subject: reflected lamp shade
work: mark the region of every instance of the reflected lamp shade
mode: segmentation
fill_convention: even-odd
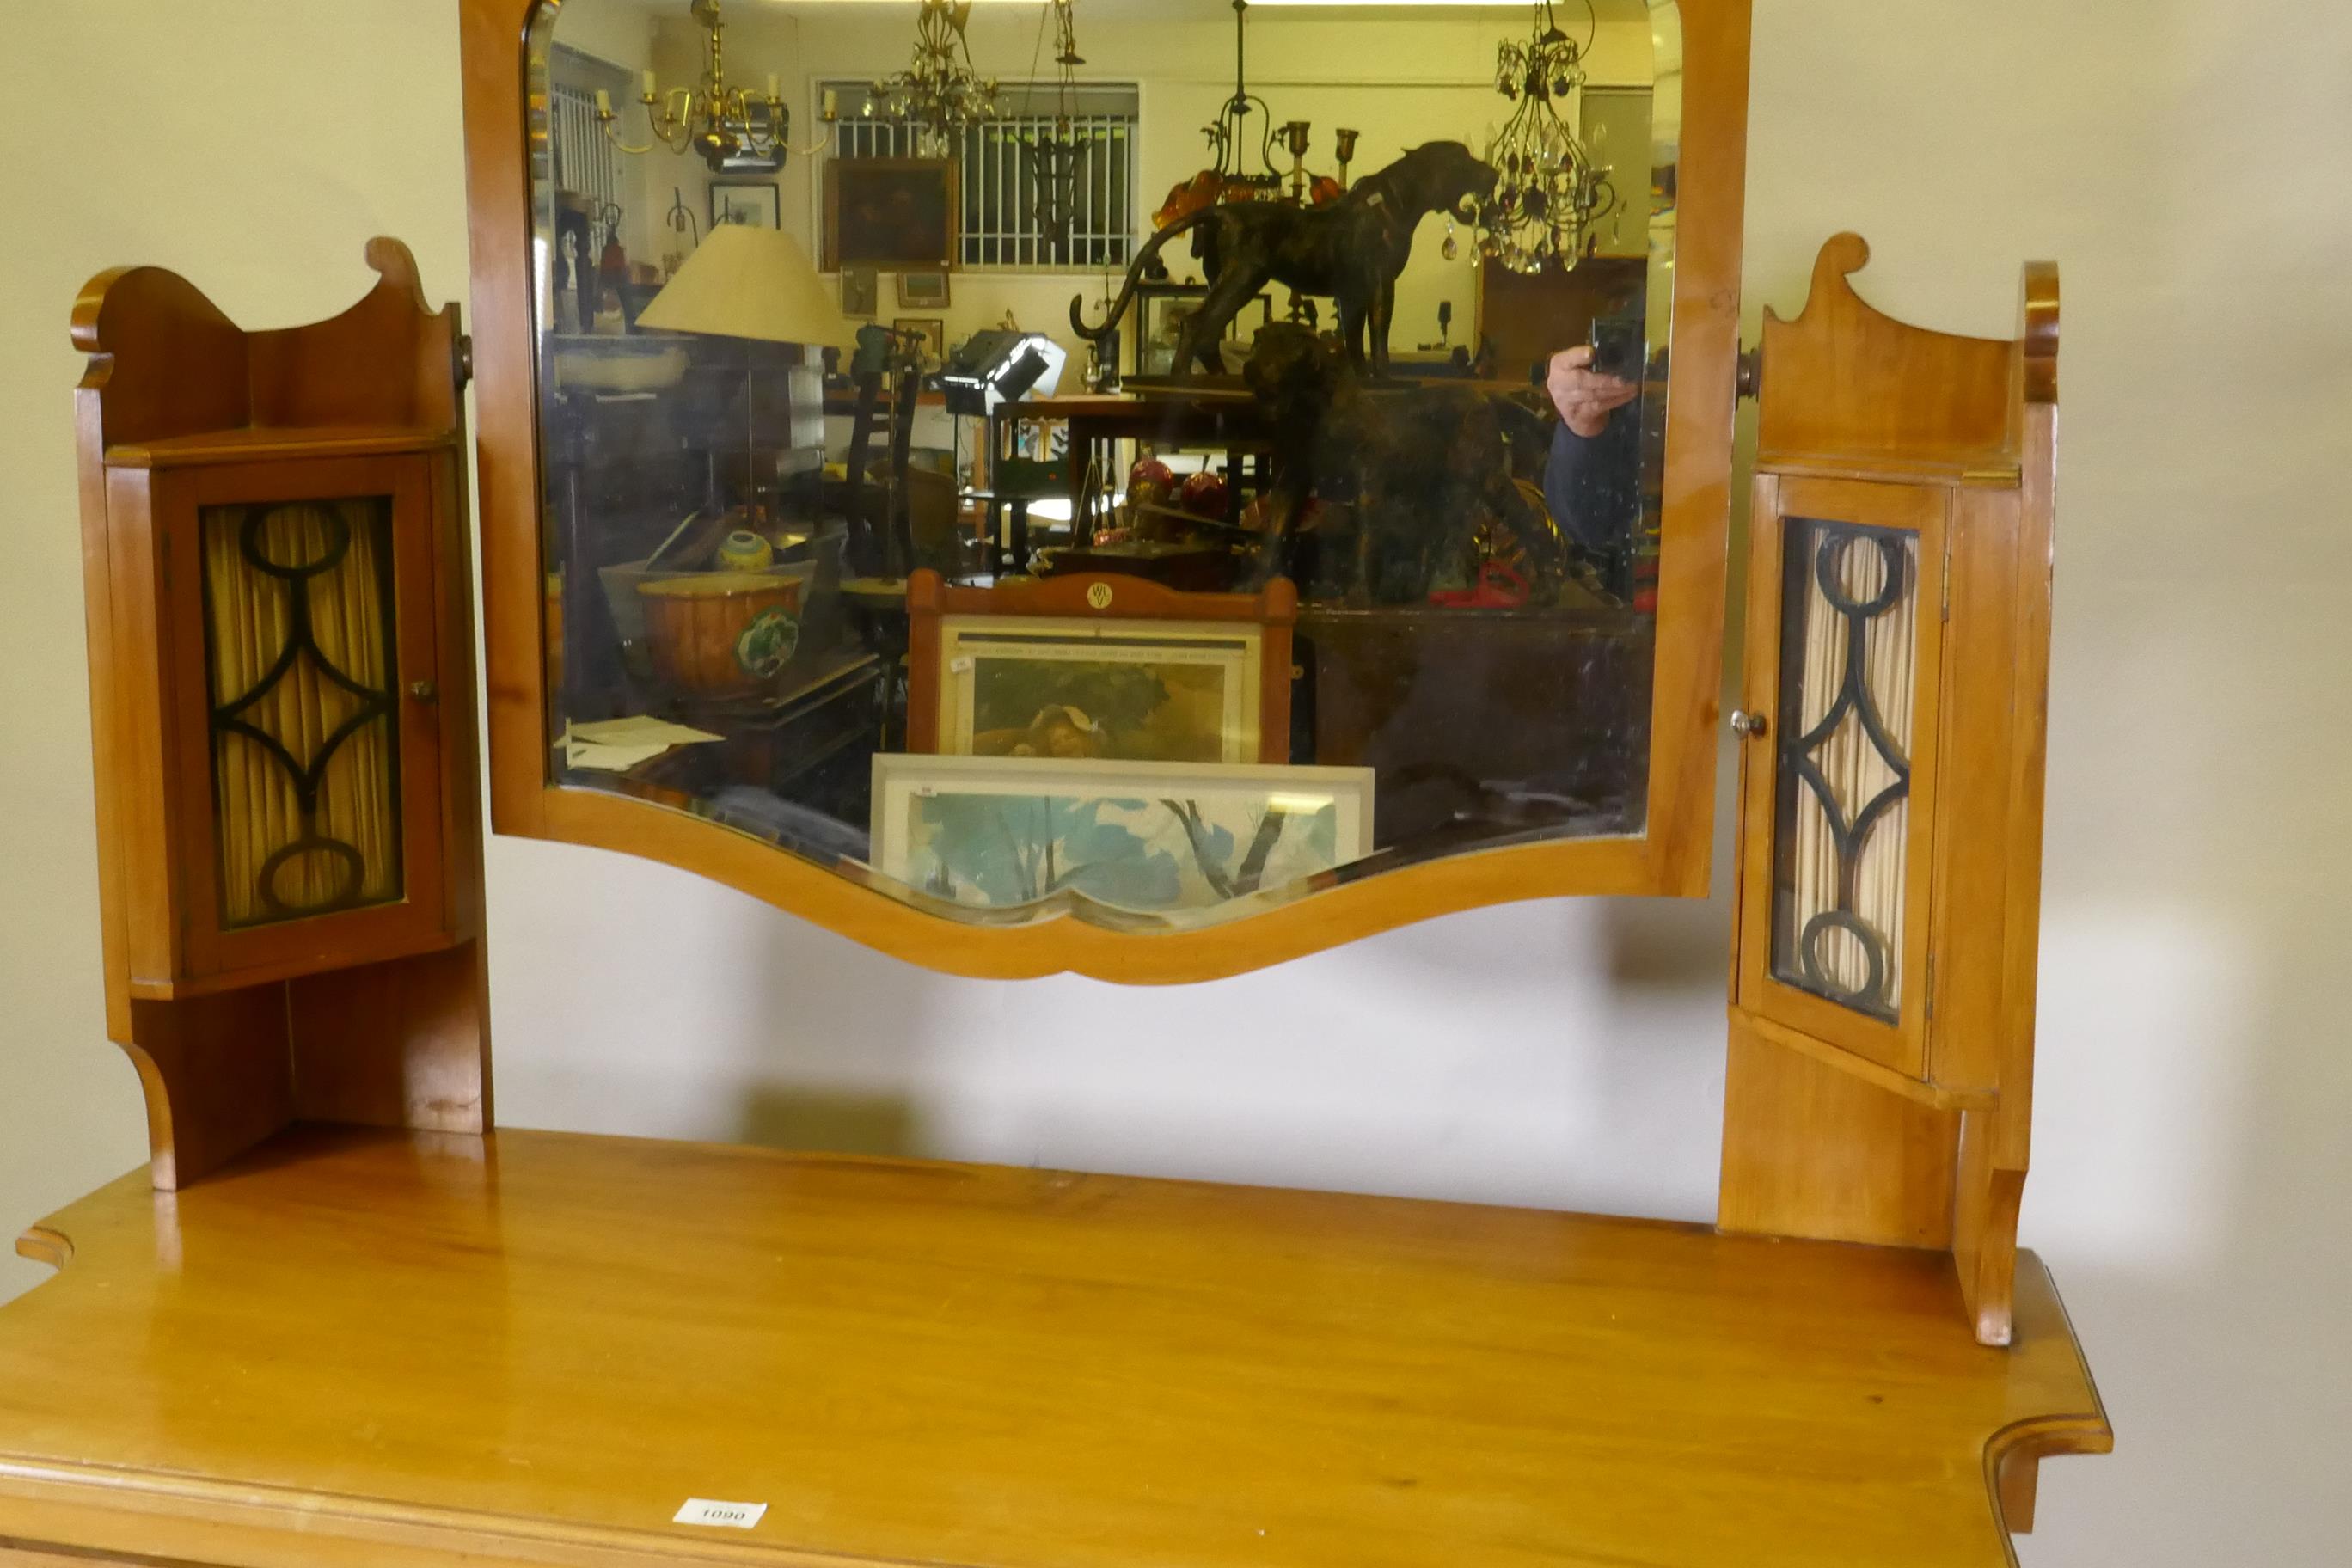
[[[826,347],[849,347],[855,333],[798,242],[782,230],[736,224],[719,225],[640,314],[639,328]]]

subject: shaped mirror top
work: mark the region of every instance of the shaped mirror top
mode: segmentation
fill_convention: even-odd
[[[1193,931],[1488,851],[1574,848],[1516,887],[1444,894],[1441,907],[1549,890],[1696,891],[1654,842],[1664,801],[1704,880],[1705,803],[1689,801],[1721,626],[1720,489],[1667,505],[1675,450],[1711,479],[1720,433],[1685,441],[1676,377],[1685,6],[1632,0],[1493,7],[1121,4],[864,5],[570,0],[536,7],[530,34],[531,366],[537,390],[545,786],[673,812],[925,917],[995,930],[1068,916],[1118,933]]]

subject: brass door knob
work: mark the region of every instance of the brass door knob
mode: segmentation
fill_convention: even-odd
[[[1767,734],[1769,728],[1768,721],[1763,715],[1736,710],[1730,716],[1729,724],[1732,731],[1742,739],[1750,740],[1759,739]]]

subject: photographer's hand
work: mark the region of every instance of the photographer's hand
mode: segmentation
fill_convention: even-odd
[[[1589,345],[1580,345],[1554,355],[1550,361],[1546,388],[1568,427],[1579,437],[1589,439],[1600,437],[1615,410],[1633,402],[1641,395],[1638,384],[1592,372],[1590,367],[1593,351]]]

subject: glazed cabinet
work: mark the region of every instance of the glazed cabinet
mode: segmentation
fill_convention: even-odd
[[[74,340],[90,358],[79,397],[84,539],[110,1032],[141,1067],[161,1184],[190,1181],[291,1121],[315,1118],[478,1131],[483,1124],[478,792],[462,412],[463,343],[455,310],[427,310],[405,248],[380,240],[369,247],[377,286],[348,312],[315,326],[247,333],[176,275],[145,267],[100,275],[77,301]]]
[[[1868,307],[1848,280],[1869,255],[1859,237],[1843,235],[1824,247],[1802,317],[1767,320],[1739,708],[1729,718],[1739,752],[1739,820],[1724,1210],[1731,1226],[1954,1250],[1979,1337],[2006,1342],[2016,1214],[2028,1153],[2053,537],[2058,292],[2054,268],[2027,268],[2017,339],[1979,341],[1920,331]]]
[[[109,449],[105,482],[123,649],[144,663],[121,669],[139,706],[129,765],[161,786],[126,802],[124,837],[152,886],[127,909],[131,995],[166,1001],[338,967],[355,948],[384,958],[449,944],[464,931],[446,879],[446,754],[467,750],[444,735],[436,543],[459,504],[454,445],[374,436],[303,437],[300,455],[256,463],[253,438],[200,435]]]

